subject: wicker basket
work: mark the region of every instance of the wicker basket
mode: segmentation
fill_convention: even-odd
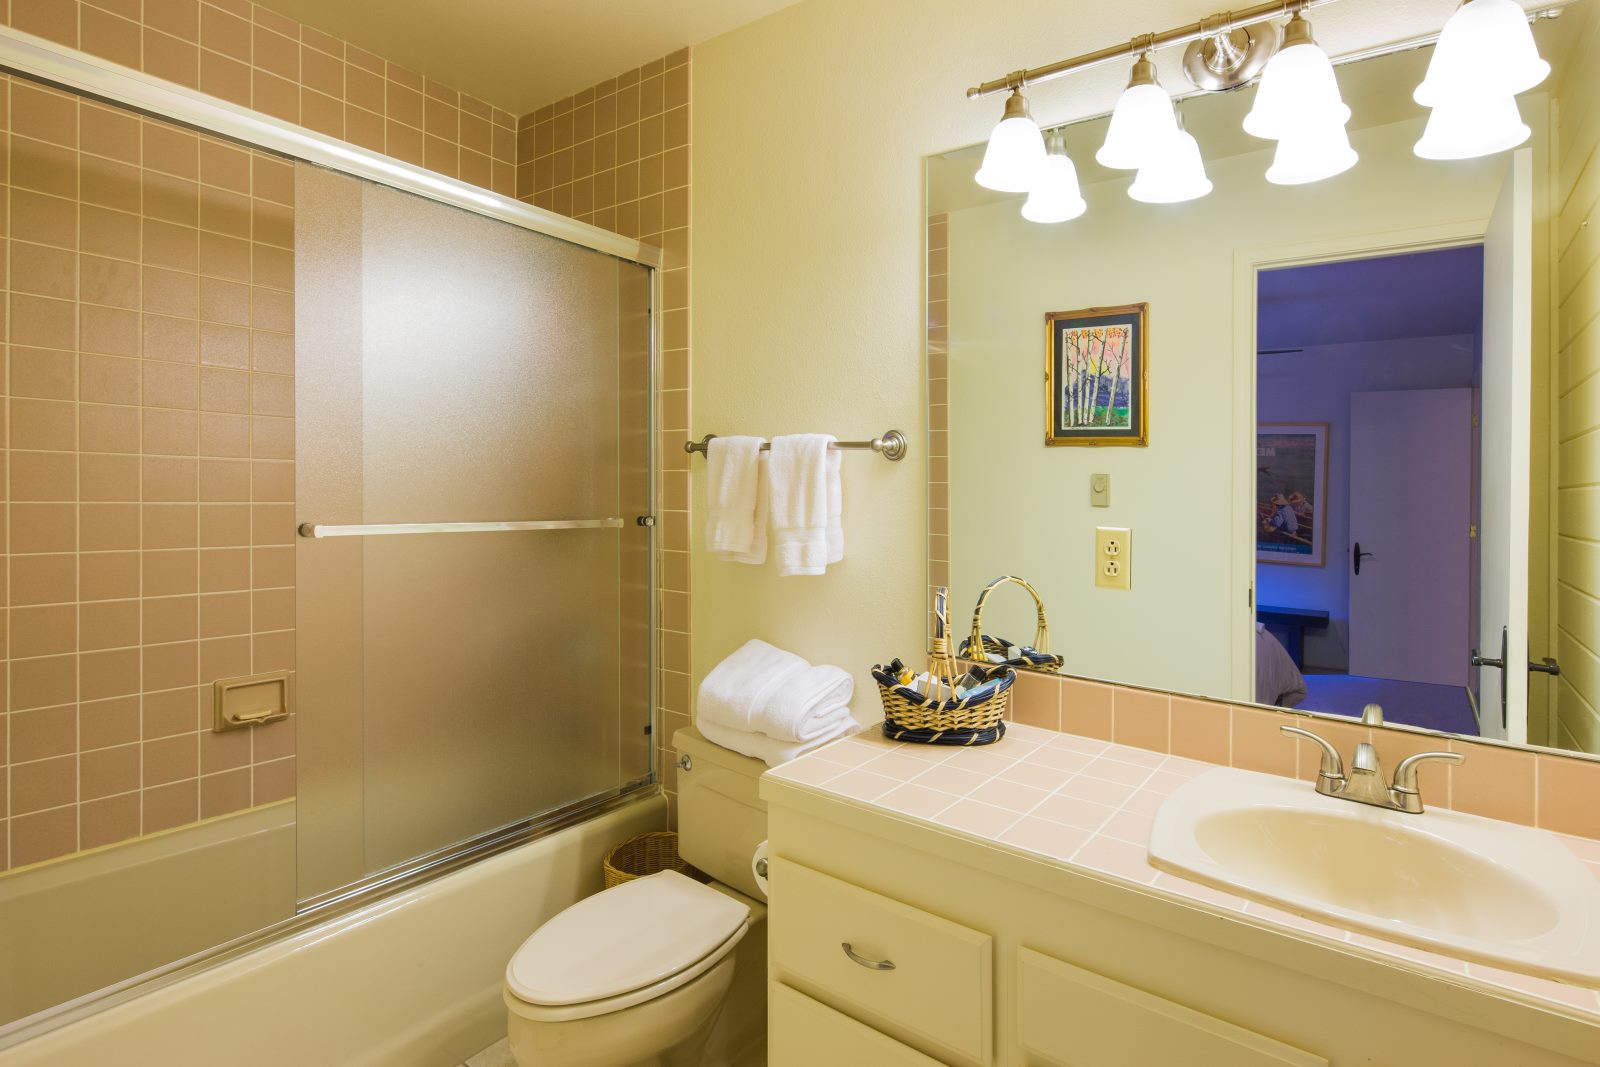
[[[1020,577],[1004,575],[989,582],[981,591],[975,607],[971,632],[959,647],[959,656],[975,661],[994,663],[989,656],[1004,656],[1011,643],[982,633],[982,616],[986,601],[991,592],[1003,585],[1012,584],[1019,586],[1031,595],[1035,603],[1037,619],[1034,641],[1027,655],[1001,660],[1003,665],[1024,669],[1054,672],[1063,665],[1063,658],[1050,652],[1049,626],[1043,598],[1030,583]]]
[[[610,849],[604,857],[603,866],[605,888],[609,889],[630,881],[666,870],[672,870],[704,882],[710,880],[679,857],[677,846],[678,836],[676,832],[662,831],[643,834],[622,842]]]
[[[877,665],[872,672],[878,687],[886,719],[885,734],[912,732],[933,734],[928,737],[919,736],[913,739],[934,743],[983,744],[998,740],[1003,734],[1002,724],[1007,712],[1015,674],[1010,667],[1001,667],[990,673],[1000,681],[996,688],[978,698],[956,696],[956,682],[960,675],[950,653],[947,619],[947,590],[941,586],[935,593],[935,635],[933,639],[930,672],[938,681],[929,693],[920,693],[901,684],[889,669]],[[942,737],[953,733],[960,735],[957,739]]]

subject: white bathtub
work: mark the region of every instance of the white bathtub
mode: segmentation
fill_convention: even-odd
[[[436,1067],[458,1063],[504,1034],[504,1009],[500,999],[504,966],[517,945],[545,919],[601,887],[600,862],[609,845],[635,834],[664,827],[668,816],[665,799],[654,795],[384,900],[1,1052],[3,1067],[80,1067],[85,1064],[259,1067],[358,1065]]]
[[[0,1022],[14,1020],[221,944],[295,915],[295,802],[286,801],[0,874]]]

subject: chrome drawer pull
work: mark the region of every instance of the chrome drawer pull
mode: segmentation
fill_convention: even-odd
[[[896,965],[888,960],[877,961],[869,959],[858,954],[854,951],[850,943],[846,942],[841,944],[842,949],[849,959],[858,964],[869,969],[880,971],[891,971],[896,969]]]

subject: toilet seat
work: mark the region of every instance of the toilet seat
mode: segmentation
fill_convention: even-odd
[[[515,953],[505,971],[507,992],[531,1012],[527,1017],[551,1020],[583,1018],[615,1011],[658,997],[695,979],[726,957],[748,929],[749,907],[736,899],[675,872],[667,871],[618,886],[572,905],[537,929]]]

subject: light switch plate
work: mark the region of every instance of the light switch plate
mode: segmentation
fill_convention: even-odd
[[[1131,590],[1132,555],[1131,550],[1131,530],[1127,528],[1096,527],[1095,580],[1096,587],[1126,590]]]
[[[1110,506],[1111,476],[1106,473],[1093,473],[1090,479],[1090,502],[1092,507],[1105,508]]]

